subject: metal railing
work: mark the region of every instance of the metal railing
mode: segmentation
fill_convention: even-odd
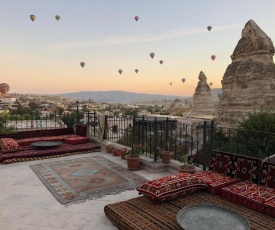
[[[177,119],[163,118],[135,117],[125,116],[113,117],[105,115],[104,127],[101,127],[99,116],[97,112],[89,112],[80,114],[80,116],[85,119],[80,119],[81,123],[89,126],[89,135],[93,137],[97,137],[100,129],[104,130],[104,134],[102,138],[110,141],[119,143],[126,146],[132,147],[133,143],[143,145],[143,155],[151,158],[157,161],[160,157],[160,150],[163,149],[173,152],[172,158],[177,160],[184,154],[193,158],[195,163],[203,165],[204,170],[209,165],[211,155],[213,150],[218,150],[237,154],[246,155],[269,160],[275,153],[275,133],[248,130],[232,128],[216,127],[213,121],[209,122],[203,121],[198,125],[181,123]],[[59,115],[55,113],[50,116],[43,119],[36,119],[38,116],[31,116],[26,119],[23,117],[12,115],[13,116],[4,115],[0,116],[0,134],[25,130],[42,129],[50,129],[64,127],[72,127],[79,120],[76,113]]]

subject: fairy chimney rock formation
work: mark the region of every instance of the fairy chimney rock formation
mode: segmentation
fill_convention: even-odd
[[[274,47],[271,40],[252,19],[246,23],[244,28],[242,31],[242,36],[237,45],[231,57],[232,63],[227,68],[224,74],[222,82],[222,95],[220,98],[220,102],[217,122],[221,125],[235,127],[238,125],[238,121],[246,117],[248,112],[257,111],[264,109],[275,110],[275,65],[273,61]]]
[[[198,78],[199,80],[198,84],[195,90],[195,92],[193,96],[193,104],[191,114],[192,117],[196,117],[213,116],[214,110],[214,106],[212,98],[212,95],[210,87],[207,83],[207,79],[204,73],[201,71]]]

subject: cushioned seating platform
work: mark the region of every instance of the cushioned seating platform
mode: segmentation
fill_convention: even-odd
[[[257,185],[251,182],[240,182],[235,184],[222,188],[221,196],[231,201],[239,204],[259,212],[263,212],[263,204],[270,200],[275,198],[275,189],[271,188],[265,186]]]
[[[198,192],[177,199],[155,205],[152,202],[147,196],[143,196],[125,201],[107,205],[104,207],[104,211],[109,220],[120,230],[127,230],[131,229],[140,230],[172,230],[170,229],[177,230],[182,229],[178,224],[176,218],[178,211],[185,207],[192,205],[207,204],[215,204],[227,208],[244,216],[249,221],[251,230],[274,230],[275,219],[271,217],[254,211],[224,199],[217,196],[213,196],[206,192]]]
[[[275,218],[275,197],[274,199],[267,201],[263,206],[263,213],[271,216]],[[275,226],[275,223],[274,224]]]
[[[101,151],[101,146],[96,143],[89,143],[78,145],[73,145],[65,143],[63,143],[63,144],[55,148],[47,149],[33,149],[31,146],[25,147],[24,146],[22,151],[20,151],[12,153],[2,153],[0,156],[0,162],[3,163],[10,163],[23,161],[34,160],[49,158],[53,157],[62,156],[62,154],[67,155],[78,154],[88,152],[97,152]]]

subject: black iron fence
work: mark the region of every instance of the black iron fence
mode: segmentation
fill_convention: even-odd
[[[95,112],[77,113],[77,111],[71,111],[73,112],[60,114],[53,113],[49,116],[42,118],[34,114],[27,117],[16,115],[0,115],[0,134],[10,133],[25,130],[46,129],[50,129],[66,127],[71,127],[78,122],[85,124],[89,127],[90,136],[103,138],[127,146],[131,147],[133,143],[142,145],[143,149],[143,155],[151,158],[157,161],[160,157],[160,150],[163,149],[173,152],[173,159],[177,160],[181,158],[184,154],[193,158],[195,163],[203,165],[205,169],[209,164],[212,151],[217,150],[238,154],[253,156],[260,158],[275,159],[275,133],[220,127],[216,126],[213,121],[209,122],[203,121],[197,124],[189,124],[181,122],[176,119],[166,118],[134,117],[126,116],[112,117],[114,116],[101,115]]]
[[[131,147],[134,142],[143,146],[143,155],[151,158],[155,161],[160,158],[160,149],[168,150],[173,152],[173,157],[176,161],[184,154],[193,158],[195,163],[202,164],[205,168],[209,165],[211,155],[213,150],[218,150],[232,153],[256,157],[269,160],[275,153],[275,133],[248,130],[232,128],[218,127],[211,121],[203,121],[199,124],[187,124],[174,119],[167,118],[129,117],[110,117],[106,116],[105,135],[105,139]]]

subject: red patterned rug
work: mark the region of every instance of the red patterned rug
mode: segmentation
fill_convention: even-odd
[[[108,195],[121,193],[122,191],[135,189],[145,183],[147,180],[135,173],[101,156],[92,156],[83,158],[53,162],[37,164],[30,166],[47,188],[61,204],[67,204],[80,202],[85,200],[99,198]]]

